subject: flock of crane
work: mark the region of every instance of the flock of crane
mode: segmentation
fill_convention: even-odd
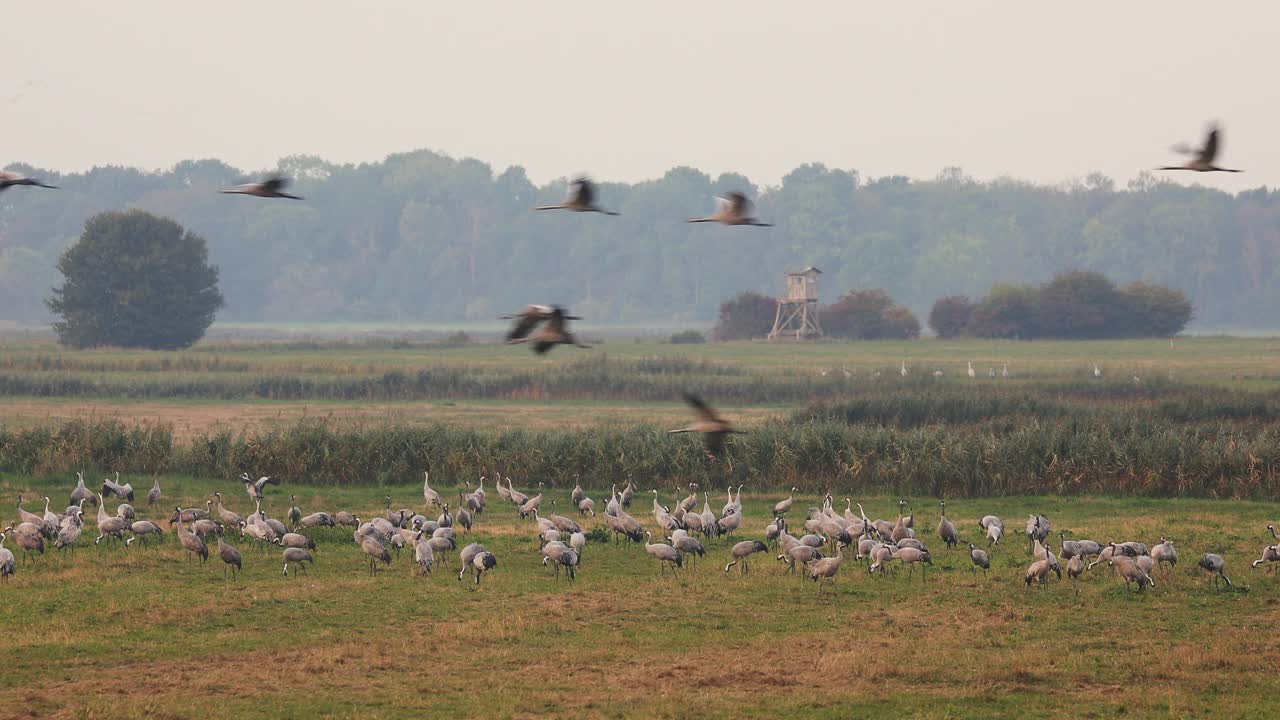
[[[460,581],[469,573],[478,587],[484,574],[498,566],[497,556],[478,541],[458,549],[460,533],[468,534],[490,508],[484,478],[457,492],[457,506],[430,485],[430,474],[424,474],[423,499],[425,515],[410,508],[393,509],[388,495],[385,508],[366,521],[348,511],[302,513],[293,495],[285,518],[270,518],[262,506],[267,486],[280,484],[276,478],[239,476],[255,510],[245,517],[228,508],[217,491],[201,507],[175,507],[167,522],[187,555],[206,562],[213,553],[223,562],[224,578],[234,581],[243,567],[243,554],[226,539],[234,530],[240,542],[281,549],[282,574],[295,576],[315,562],[315,529],[350,527],[354,543],[367,560],[370,576],[405,551],[412,552],[414,572],[426,576],[456,552]],[[653,488],[652,517],[660,542],[628,511],[636,498],[636,485],[613,486],[601,513],[578,482],[569,497],[583,523],[589,517],[598,527],[589,533],[576,520],[557,513],[553,499],[550,514],[543,515],[543,482],[533,496],[521,492],[498,473],[495,490],[521,520],[533,520],[542,564],[575,581],[589,535],[613,536],[614,543],[640,544],[659,567],[659,574],[676,573],[708,552],[704,541],[744,533],[742,487],[730,488],[719,515],[711,507],[709,495],[692,482],[685,497],[678,492],[673,511]],[[724,572],[748,573],[752,556],[768,552],[790,572],[816,582],[819,592],[837,579],[848,550],[869,575],[884,575],[904,565],[912,578],[918,565],[924,583],[934,558],[923,537],[917,536],[914,511],[901,499],[896,520],[869,519],[862,505],[846,498],[844,512],[838,512],[829,493],[808,511],[795,534],[788,518],[795,508],[797,488],[772,507],[772,518],[758,537],[730,544]],[[54,513],[48,496],[42,513],[29,512],[18,497],[18,521],[0,532],[0,580],[17,573],[17,558],[4,544],[11,538],[27,563],[51,548],[72,552],[85,534],[84,504],[96,504],[96,544],[117,542],[127,548],[165,539],[160,522],[137,517],[132,484],[106,478],[99,492],[90,491],[81,472],[63,513]],[[1057,552],[1052,548],[1050,521],[1043,513],[1028,517],[1024,531],[1032,559],[1023,576],[1024,584],[1044,589],[1051,575],[1071,582],[1103,562],[1138,593],[1155,585],[1159,567],[1175,567],[1180,557],[1172,539],[1163,537],[1152,547],[1137,541],[1067,540],[1067,530],[1059,530]],[[976,521],[986,544],[967,543],[972,573],[991,571],[993,550],[1005,544],[1005,522],[993,514]],[[1197,565],[1211,576],[1215,587],[1237,588],[1228,577],[1223,556],[1206,552]],[[946,513],[945,499],[940,504],[936,537],[949,550],[961,549],[960,531]],[[1276,544],[1267,545],[1251,567],[1266,565],[1274,571],[1280,561],[1280,537],[1270,524],[1267,528]],[[163,495],[157,478],[146,497],[148,508],[159,503]],[[114,514],[107,511],[107,498],[118,500]]]

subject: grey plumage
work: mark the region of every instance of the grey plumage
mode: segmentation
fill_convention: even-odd
[[[278,479],[268,476],[261,477],[256,481],[251,480],[247,473],[242,473],[239,478],[244,485],[247,494],[251,500],[260,500],[264,498],[263,490],[267,484],[275,485],[279,485],[280,481]]]
[[[945,501],[940,501],[941,510],[938,531],[939,536],[948,548],[954,548],[958,543],[958,535],[954,524],[945,517]]]
[[[797,562],[807,572],[807,566],[811,563],[824,557],[823,553],[817,548],[801,544],[794,544],[783,553],[778,555],[777,559],[786,563],[788,567],[786,572],[791,573],[795,572]]]
[[[655,544],[651,543],[651,534],[645,531],[645,552],[659,561],[660,567],[660,574],[665,571],[666,566],[670,565],[674,573],[677,569],[683,565],[683,557],[673,546],[662,543]]]
[[[731,549],[731,554],[732,560],[725,566],[724,571],[727,573],[732,566],[741,564],[740,571],[743,575],[748,572],[749,568],[748,564],[750,555],[760,552],[768,552],[768,547],[761,541],[752,540],[736,543]]]
[[[386,545],[379,541],[374,534],[368,534],[359,540],[361,549],[369,559],[370,575],[374,575],[377,569],[376,564],[381,562],[388,566],[391,564],[391,557],[390,552]]]
[[[70,495],[69,505],[76,505],[83,502],[91,502],[96,505],[98,501],[93,492],[88,490],[84,482],[84,477],[82,471],[76,473],[78,479],[76,488],[74,488]]]
[[[14,575],[16,571],[16,561],[12,551],[4,547],[4,543],[7,537],[7,531],[4,533],[0,533],[0,579],[6,579]]]
[[[972,572],[976,575],[977,568],[982,568],[985,576],[988,572],[990,568],[990,556],[984,551],[975,547],[973,543],[969,543],[970,556],[972,567]]]
[[[283,574],[288,575],[289,568],[291,564],[294,566],[294,577],[300,567],[307,574],[305,563],[310,562],[314,564],[314,559],[311,553],[306,549],[299,547],[289,547],[284,550],[282,555],[283,563]]]
[[[1163,563],[1167,563],[1172,567],[1176,567],[1178,561],[1177,550],[1172,540],[1162,537],[1160,543],[1151,548],[1150,556],[1157,566]]]
[[[239,572],[242,568],[242,560],[240,552],[234,547],[225,543],[220,535],[218,537],[218,554],[224,565],[224,581],[226,578],[228,569],[230,569],[232,580],[235,580]]]
[[[123,518],[107,515],[104,498],[100,493],[98,497],[97,522],[98,536],[95,540],[95,545],[99,544],[104,538],[114,538],[118,540],[123,540],[123,531],[130,526]]]
[[[315,527],[334,527],[336,523],[333,517],[327,513],[323,512],[319,512],[304,516],[299,521],[299,526],[308,528]]]
[[[471,543],[466,546],[459,552],[460,568],[458,578],[459,582],[467,572],[477,572],[472,563],[476,556],[488,551],[483,545],[478,543]]]
[[[1229,578],[1225,574],[1225,561],[1220,555],[1209,553],[1205,553],[1199,560],[1198,564],[1200,568],[1213,575],[1215,589],[1219,589],[1219,578],[1225,581],[1228,587],[1234,587]]]
[[[290,548],[297,548],[313,550],[316,548],[316,543],[312,538],[298,533],[289,532],[282,535],[278,538],[276,542],[283,547]]]
[[[181,544],[185,549],[194,555],[200,557],[202,563],[208,560],[208,549],[206,543],[194,533],[186,529],[181,519],[177,524],[178,537]]]
[[[73,548],[78,541],[82,533],[83,526],[82,521],[83,512],[78,510],[75,515],[73,515],[70,523],[60,529],[55,542],[55,547],[60,550],[64,551],[69,548]]]
[[[414,549],[415,561],[419,567],[422,575],[430,574],[434,563],[434,553],[427,539],[423,539],[423,532],[419,530],[414,545]]]
[[[145,520],[140,520],[132,523],[128,528],[132,536],[126,540],[126,547],[129,547],[134,540],[140,540],[141,544],[146,545],[148,536],[154,535],[158,537],[163,537],[163,531],[158,525],[153,522]]]
[[[497,566],[497,560],[495,555],[485,550],[474,557],[471,564],[475,572],[475,582],[477,586],[480,585],[481,575]]]

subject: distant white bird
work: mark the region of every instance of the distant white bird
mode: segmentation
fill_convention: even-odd
[[[902,361],[901,370],[900,368],[900,373],[902,377],[908,377],[908,371],[905,365],[905,361]]]
[[[1102,373],[1100,369],[1096,363],[1093,366],[1093,376],[1096,378],[1102,378]]]
[[[968,368],[967,372],[968,376],[972,379],[976,379],[976,374],[975,370],[972,365],[971,360],[968,364]]]
[[[935,377],[943,377],[944,375],[943,371],[940,369],[936,369],[938,370],[933,371],[932,375]]]
[[[996,376],[996,372],[994,368],[995,367],[991,367],[990,366],[988,375],[989,377],[994,379]]]
[[[1008,366],[1006,362],[1003,366],[1001,374],[1001,377],[1007,379],[1009,376]]]

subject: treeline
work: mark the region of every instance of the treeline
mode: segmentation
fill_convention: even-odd
[[[1191,303],[1182,292],[1162,286],[1135,282],[1120,288],[1100,273],[1077,271],[1060,274],[1043,286],[1017,285],[997,286],[985,297],[975,303],[965,296],[950,296],[939,299],[930,311],[928,324],[940,338],[963,336],[1030,339],[1035,338],[1086,339],[1172,336],[1185,328],[1194,313]]]
[[[710,462],[697,438],[670,435],[653,427],[612,427],[573,431],[498,431],[388,425],[340,429],[317,421],[257,434],[214,433],[176,444],[167,426],[130,427],[114,421],[74,421],[58,427],[12,430],[0,426],[0,470],[38,475],[117,470],[128,476],[173,474],[232,479],[244,471],[280,477],[287,485],[400,485],[417,483],[425,469],[443,486],[498,470],[521,483],[569,487],[578,475],[583,485],[597,490],[632,478],[640,483],[697,481],[708,489],[746,482],[759,491],[797,486],[805,492],[867,493],[876,492],[937,497],[1096,493],[1169,497],[1225,497],[1274,499],[1280,496],[1280,426],[1273,423],[1168,423],[1135,413],[1013,424],[999,420],[956,427],[933,425],[915,428],[823,420],[771,423],[734,438],[723,461]]]
[[[623,212],[621,217],[530,212],[530,206],[560,199],[565,181],[534,185],[519,166],[498,171],[482,162],[415,150],[379,162],[344,166],[313,157],[287,157],[274,169],[294,177],[304,202],[270,202],[218,194],[216,190],[255,175],[214,160],[186,161],[163,173],[108,166],[70,175],[19,165],[13,169],[44,178],[62,190],[0,194],[0,320],[48,321],[45,300],[59,281],[54,263],[91,215],[104,210],[138,208],[171,218],[206,239],[227,305],[218,318],[237,321],[398,321],[485,320],[532,302],[561,302],[594,322],[713,321],[719,303],[747,287],[769,296],[781,292],[782,270],[811,264],[823,269],[824,302],[833,304],[844,288],[880,288],[919,317],[942,295],[978,296],[1003,283],[1043,283],[1068,267],[1107,272],[1121,286],[1137,280],[1180,290],[1191,300],[1203,325],[1275,327],[1273,308],[1280,306],[1280,194],[1262,189],[1230,195],[1211,189],[1174,185],[1147,174],[1121,189],[1101,175],[1059,187],[1008,181],[976,182],[953,169],[925,182],[898,177],[873,178],[816,164],[797,167],[775,187],[761,188],[733,172],[714,177],[690,168],[675,168],[660,178],[635,184],[601,182],[600,201]],[[773,229],[712,227],[681,222],[712,209],[715,195],[735,188],[756,196],[759,216],[778,225]]]
[[[1102,274],[1084,271],[1063,272],[1043,286],[1000,285],[976,303],[965,296],[946,296],[935,301],[928,318],[930,328],[942,339],[960,336],[1023,339],[1087,339],[1173,336],[1185,328],[1192,316],[1192,307],[1183,292],[1137,281],[1119,289]],[[842,295],[836,303],[818,308],[825,336],[848,339],[908,339],[920,336],[920,324],[910,309],[896,304],[882,289],[852,290]],[[718,340],[739,340],[767,337],[774,324],[778,300],[749,290],[721,304],[712,336]]]

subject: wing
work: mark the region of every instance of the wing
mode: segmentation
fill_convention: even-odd
[[[713,422],[720,422],[719,418],[713,410],[698,396],[694,394],[686,392],[683,395],[685,401],[695,412],[701,419]]]
[[[593,183],[588,179],[584,177],[573,180],[571,186],[570,199],[572,203],[588,207],[593,206],[595,194]]]
[[[1208,133],[1204,147],[1199,152],[1198,160],[1207,164],[1212,164],[1219,150],[1219,130],[1216,126],[1211,128]]]
[[[752,207],[750,202],[743,193],[735,191],[727,194],[724,198],[728,201],[731,210],[733,214],[745,217],[751,213]]]
[[[535,306],[531,306],[517,316],[517,321],[508,332],[506,338],[508,342],[525,338],[547,317],[546,313],[542,311]]]
[[[289,179],[279,175],[268,178],[261,183],[261,186],[265,189],[275,192],[281,191],[289,185]]]
[[[547,325],[546,329],[548,333],[552,333],[563,336],[567,320],[563,308],[555,305],[547,318]]]

